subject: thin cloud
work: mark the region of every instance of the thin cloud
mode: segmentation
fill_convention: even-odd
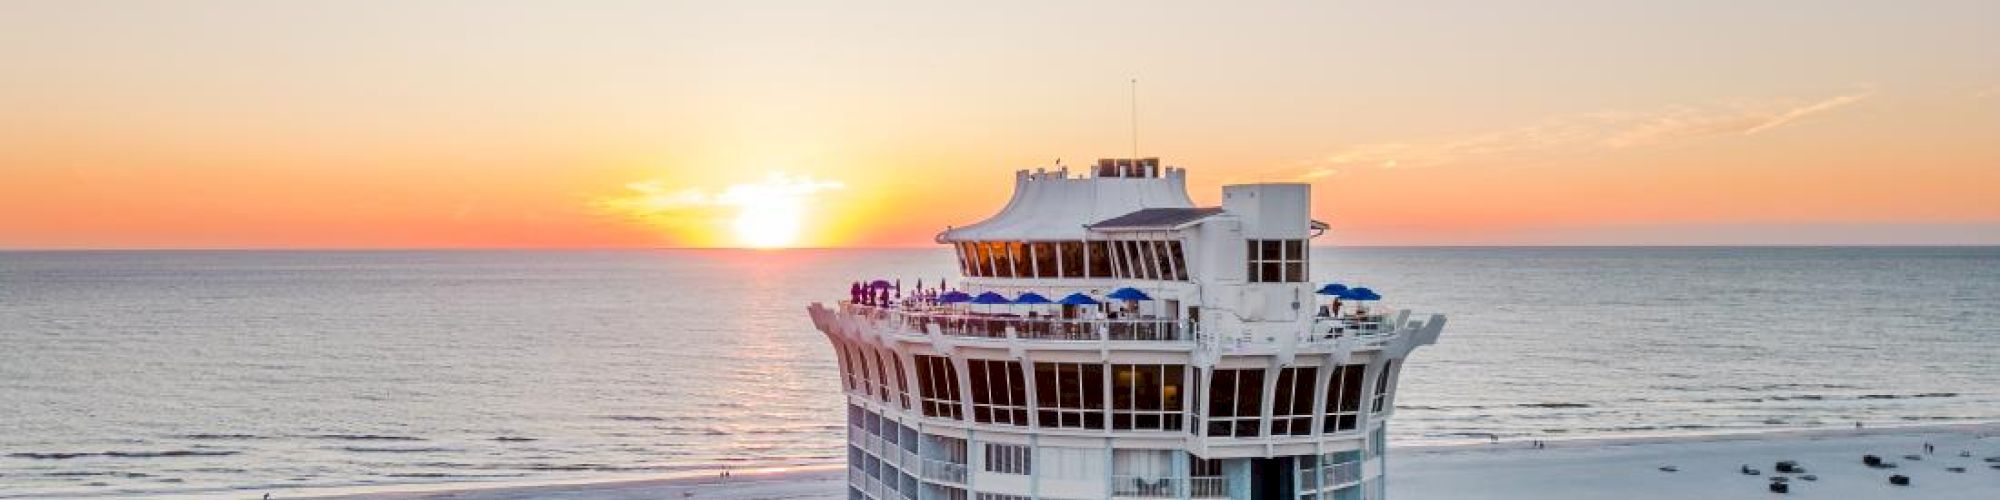
[[[720,189],[696,187],[674,189],[659,179],[648,179],[624,184],[625,193],[596,199],[590,204],[600,212],[656,225],[669,227],[722,222],[747,204],[774,201],[801,203],[823,192],[846,189],[842,182],[816,179],[809,176],[796,176],[774,172],[759,182],[734,184]]]
[[[1849,106],[1872,96],[1873,90],[1804,102],[1793,99],[1701,107],[1680,106],[1644,112],[1612,111],[1557,117],[1531,125],[1429,142],[1390,142],[1355,145],[1336,151],[1299,170],[1299,179],[1315,179],[1337,174],[1342,167],[1398,168],[1439,166],[1477,159],[1490,159],[1527,154],[1561,152],[1578,153],[1659,145],[1672,142],[1730,135],[1746,136],[1761,134]]]

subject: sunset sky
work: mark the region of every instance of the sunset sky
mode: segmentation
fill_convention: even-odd
[[[1016,169],[1130,155],[1129,81],[1138,79],[1140,153],[1187,169],[1196,203],[1216,204],[1223,183],[1313,182],[1316,216],[1334,227],[1319,243],[1363,245],[1672,244],[2000,244],[2000,1],[1961,1],[1256,3],[1103,2],[1001,3],[891,2],[68,2],[0,1],[0,248],[250,248],[923,246],[944,226],[977,221],[1001,207]]]

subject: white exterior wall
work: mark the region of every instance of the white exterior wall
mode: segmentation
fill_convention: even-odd
[[[940,481],[895,451],[895,467],[919,478],[926,488],[963,487],[971,500],[980,492],[1055,499],[1104,498],[1118,490],[1113,479],[1137,465],[1119,462],[1120,450],[1165,450],[1178,482],[1178,499],[1190,496],[1189,461],[1197,457],[1228,460],[1225,470],[1249,474],[1248,459],[1287,456],[1315,456],[1358,449],[1365,457],[1357,474],[1370,485],[1381,484],[1381,460],[1367,451],[1392,412],[1369,413],[1370,394],[1364,394],[1357,430],[1322,434],[1321,426],[1329,404],[1324,395],[1334,365],[1365,364],[1362,390],[1371,392],[1386,360],[1404,358],[1413,348],[1434,342],[1443,325],[1442,315],[1398,325],[1370,338],[1314,339],[1305,335],[1314,325],[1312,283],[1251,283],[1245,273],[1245,240],[1309,240],[1311,228],[1310,186],[1301,183],[1225,186],[1222,212],[1167,232],[1095,234],[1083,226],[1144,208],[1189,207],[1183,171],[1170,168],[1159,178],[1071,178],[1066,171],[1017,173],[1015,193],[1008,206],[986,221],[940,234],[940,241],[1022,241],[1132,239],[1177,239],[1183,243],[1189,282],[1089,279],[960,278],[959,288],[1014,293],[1031,290],[1053,298],[1079,291],[1104,292],[1127,285],[1202,311],[1198,337],[1164,341],[1077,341],[951,336],[933,324],[914,328],[902,321],[886,321],[815,304],[810,310],[814,323],[835,344],[883,348],[902,361],[913,408],[902,408],[896,396],[888,404],[862,392],[849,392],[849,403],[907,425],[926,436],[951,436],[967,440],[964,482]],[[1034,362],[1104,363],[1108,390],[1111,364],[1165,364],[1186,366],[1189,379],[1206,379],[1212,367],[1264,370],[1262,435],[1244,438],[1209,437],[1188,417],[1179,431],[1124,431],[1107,429],[1085,429],[974,423],[967,365],[969,358],[1022,362],[1032,420],[1037,418]],[[1280,368],[1315,365],[1313,433],[1302,436],[1270,436],[1274,386]],[[922,416],[916,355],[948,356],[957,371],[965,420]],[[983,466],[987,442],[1033,446],[1033,475],[986,472]],[[1207,380],[1195,385],[1183,383],[1184,406],[1197,416],[1206,410]],[[880,494],[864,473],[854,484],[864,496],[887,500],[899,493]],[[1247,484],[1231,484],[1231,496],[1243,499],[1249,492]],[[856,446],[869,451],[872,442],[868,436],[849,436]],[[1386,398],[1394,403],[1395,377]],[[843,373],[853,369],[841,358]]]

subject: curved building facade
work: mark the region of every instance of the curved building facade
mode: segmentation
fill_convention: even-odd
[[[1185,193],[1184,171],[1144,159],[1102,161],[1081,175],[1062,169],[1017,172],[1014,196],[998,215],[938,234],[938,241],[955,249],[962,275],[955,298],[937,291],[887,291],[863,285],[851,300],[809,306],[811,318],[837,351],[847,401],[850,498],[884,500],[1168,498],[1384,499],[1384,439],[1405,357],[1416,347],[1436,342],[1445,318],[1366,304],[1331,304],[1310,280],[1309,242],[1326,228],[1309,217],[1310,186],[1303,184],[1225,185],[1221,207],[1195,207]],[[1007,298],[1016,304],[961,300],[972,295]]]

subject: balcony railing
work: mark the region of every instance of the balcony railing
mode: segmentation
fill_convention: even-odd
[[[1125,476],[1113,476],[1112,480],[1113,488],[1113,496],[1132,498],[1177,498],[1177,481],[1174,477]]]
[[[1362,462],[1347,462],[1345,463],[1333,464],[1322,467],[1325,471],[1325,487],[1336,487],[1360,481],[1362,477]]]
[[[922,475],[925,479],[934,481],[958,484],[964,484],[966,479],[966,465],[953,463],[932,459],[923,460]]]
[[[1196,476],[1189,479],[1191,498],[1229,498],[1229,493],[1226,478],[1222,476]]]
[[[1039,317],[987,314],[961,310],[937,308],[909,309],[843,304],[844,311],[869,321],[877,327],[911,333],[926,333],[928,325],[936,324],[945,335],[981,338],[1008,338],[1010,329],[1015,338],[1038,340],[1080,341],[1191,341],[1187,326],[1176,320],[1164,318],[1134,318],[1108,319]]]

